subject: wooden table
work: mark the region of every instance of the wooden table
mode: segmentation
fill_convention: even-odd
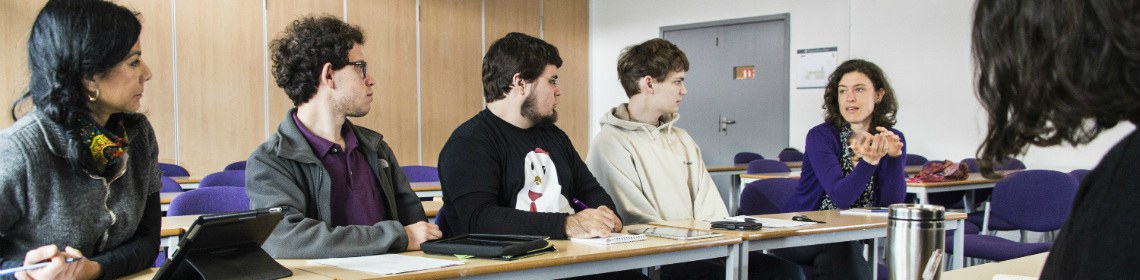
[[[1001,262],[996,262],[973,266],[967,268],[943,272],[941,276],[942,280],[955,280],[992,279],[995,274],[1001,274],[1034,277],[1039,277],[1042,271],[1045,262],[1049,253],[1041,253],[1033,255]]]
[[[409,183],[413,191],[415,191],[419,197],[442,197],[441,184],[437,181],[432,182],[411,182]]]
[[[420,201],[425,211],[425,215],[429,220],[433,220],[436,215],[443,205],[443,201],[431,200],[433,201]]]
[[[184,190],[194,189],[198,188],[198,186],[202,178],[197,176],[177,176],[175,177],[169,177],[175,180]]]
[[[790,220],[793,216],[804,215],[814,220],[823,221],[827,223],[789,228],[766,228],[756,231],[711,230],[709,222],[698,220],[655,222],[654,225],[715,231],[728,236],[742,237],[743,242],[738,253],[740,275],[748,275],[748,252],[754,251],[795,247],[870,239],[875,239],[876,244],[872,246],[872,270],[877,277],[878,250],[877,239],[886,237],[888,219],[884,216],[840,214],[836,209],[831,211],[820,211],[798,212],[763,215],[753,215],[757,217]],[[954,230],[954,252],[963,252],[964,230],[955,230],[965,228],[966,213],[945,212],[947,230]],[[953,267],[961,267],[964,262],[963,254],[954,254],[953,259]]]
[[[165,212],[169,209],[169,205],[173,200],[173,199],[182,193],[183,192],[160,192],[160,197],[161,211]]]
[[[974,194],[973,190],[982,189],[993,188],[1000,179],[991,179],[985,178],[979,173],[970,173],[968,179],[961,181],[941,182],[919,183],[907,183],[906,192],[915,194],[919,203],[929,203],[928,194],[935,193],[957,191],[967,191],[963,197],[963,204],[967,212],[971,211],[974,207]]]
[[[478,279],[542,279],[570,277],[641,268],[684,262],[724,257],[728,257],[732,252],[739,252],[740,238],[733,236],[687,241],[650,237],[645,241],[608,245],[581,243],[564,240],[549,240],[559,250],[552,253],[511,261],[503,261],[483,259],[467,259],[465,265],[392,275],[381,276],[319,264],[308,263],[304,260],[279,260],[280,263],[295,272],[295,276],[307,277],[314,275],[336,279],[433,279],[471,277]],[[420,251],[400,253],[404,255],[454,260],[455,256],[443,255],[426,255]],[[735,275],[736,266],[726,266],[726,271],[733,271],[728,275]],[[626,226],[626,229],[648,227],[645,225]],[[144,280],[146,272],[132,276]],[[164,228],[182,220],[164,224]]]

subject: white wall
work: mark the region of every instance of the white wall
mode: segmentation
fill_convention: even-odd
[[[974,68],[970,52],[970,38],[973,1],[911,1],[891,0],[805,1],[699,1],[677,0],[604,1],[594,0],[590,4],[590,113],[595,121],[608,109],[627,100],[616,77],[616,60],[621,48],[660,36],[660,27],[674,25],[788,13],[791,20],[791,71],[796,71],[795,49],[838,47],[841,60],[858,57],[874,62],[886,71],[899,100],[898,129],[907,136],[909,152],[930,158],[958,160],[973,156],[984,135],[986,124],[984,112],[974,96],[973,82]],[[1094,142],[1082,147],[1031,148],[1026,156],[1021,157],[1029,168],[1064,170],[1093,167],[1112,145],[1135,128],[1126,123],[1103,134]],[[794,80],[790,88],[789,144],[802,150],[806,130],[822,121],[822,89],[796,89]],[[590,138],[597,133],[598,125],[590,125]]]

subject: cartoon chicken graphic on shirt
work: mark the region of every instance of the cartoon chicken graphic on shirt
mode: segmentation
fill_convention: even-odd
[[[570,205],[568,200],[562,195],[556,169],[548,153],[540,148],[537,148],[526,155],[524,165],[524,187],[518,194],[516,200],[516,209],[532,212],[554,212],[575,213],[574,209]]]

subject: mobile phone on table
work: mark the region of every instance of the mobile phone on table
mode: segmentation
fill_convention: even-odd
[[[751,221],[737,222],[739,221],[715,221],[711,222],[711,229],[731,230],[758,230],[762,229],[762,223],[755,222]]]

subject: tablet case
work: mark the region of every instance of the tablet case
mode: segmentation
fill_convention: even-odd
[[[421,248],[424,253],[454,255],[466,255],[485,258],[509,259],[535,252],[539,252],[551,247],[547,241],[548,237],[542,236],[516,235],[482,234],[466,234],[449,238],[428,241],[421,244]]]
[[[275,279],[291,276],[292,272],[278,263],[260,247],[284,215],[279,207],[239,212],[200,216],[189,229],[171,258],[156,274],[155,279]]]

